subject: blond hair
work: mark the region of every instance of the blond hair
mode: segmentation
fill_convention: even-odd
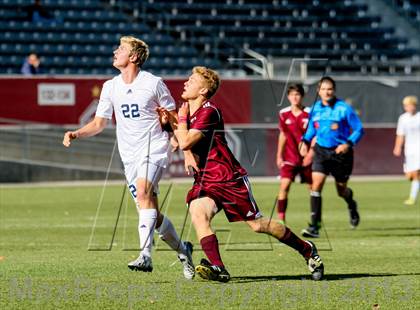
[[[404,96],[403,102],[402,100],[403,105],[410,105],[408,104],[416,105],[418,101],[418,98],[415,96],[406,96],[405,98]]]
[[[196,73],[200,75],[204,80],[206,84],[208,90],[206,94],[206,98],[209,99],[215,94],[220,84],[220,79],[217,72],[213,70],[203,66],[197,66],[192,69],[192,73],[194,74]]]
[[[120,43],[126,43],[131,46],[130,56],[135,55],[137,55],[137,59],[134,63],[139,67],[141,67],[149,57],[149,48],[147,44],[143,41],[139,39],[132,36],[124,36],[120,38]]]

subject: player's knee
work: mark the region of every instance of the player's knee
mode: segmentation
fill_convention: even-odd
[[[153,197],[153,192],[152,190],[142,186],[139,186],[137,189],[137,198],[136,196],[137,202],[141,205],[144,201],[148,200],[151,200]]]
[[[209,219],[207,215],[198,208],[191,208],[190,206],[189,212],[191,216],[191,220],[194,226],[197,226],[206,225],[209,223]]]
[[[418,179],[418,176],[416,172],[408,172],[410,173],[406,173],[406,178],[410,181],[412,181]]]
[[[280,195],[285,196],[287,196],[289,192],[289,188],[280,188],[280,192],[279,190]]]
[[[349,195],[347,188],[339,187],[337,189],[337,193],[340,197],[345,198]]]
[[[194,226],[195,227],[202,227],[200,228],[206,227],[210,225],[210,222],[207,216],[203,215],[194,215],[196,216],[192,216],[191,219]]]

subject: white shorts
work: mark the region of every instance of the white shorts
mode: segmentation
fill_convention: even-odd
[[[405,155],[404,160],[404,172],[406,173],[420,170],[420,153],[414,154],[416,153],[413,154]]]
[[[159,189],[158,184],[161,178],[166,167],[166,161],[162,162],[162,159],[159,164],[152,162],[145,158],[144,160],[127,164],[124,165],[125,174],[128,186],[131,194],[136,203],[137,192],[136,183],[138,179],[145,179],[152,183],[153,187],[153,194],[159,194]]]

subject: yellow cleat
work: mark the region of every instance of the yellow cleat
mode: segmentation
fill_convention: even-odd
[[[410,198],[404,201],[405,206],[406,205],[410,205],[408,206],[415,205],[415,200],[412,198]]]

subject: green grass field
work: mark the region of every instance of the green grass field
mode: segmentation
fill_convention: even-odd
[[[376,303],[383,309],[420,309],[420,206],[408,207],[401,204],[408,192],[408,182],[399,181],[351,182],[360,207],[361,223],[357,230],[350,230],[347,211],[344,202],[336,196],[332,182],[326,185],[323,196],[324,204],[323,216],[330,243],[324,230],[316,242],[326,267],[325,281],[312,282],[304,260],[297,253],[273,239],[251,232],[244,223],[229,224],[222,213],[217,215],[214,222],[222,247],[222,256],[233,279],[227,284],[206,282],[198,278],[191,281],[184,280],[180,264],[176,262],[176,256],[156,236],[153,256],[154,270],[149,274],[130,272],[125,264],[137,256],[137,215],[133,203],[126,195],[118,215],[123,186],[108,186],[102,196],[102,187],[0,187],[0,309],[215,309],[219,308],[234,309],[372,309]],[[194,258],[197,263],[203,255],[188,218],[183,230],[185,216],[184,197],[189,185],[175,184],[169,194],[167,185],[161,186],[161,201],[168,192],[163,212],[168,214],[180,233],[195,244]],[[295,184],[290,194],[288,224],[296,233],[306,226],[309,216],[309,198],[305,186]],[[276,183],[253,184],[254,194],[264,215],[270,216],[277,190]]]

